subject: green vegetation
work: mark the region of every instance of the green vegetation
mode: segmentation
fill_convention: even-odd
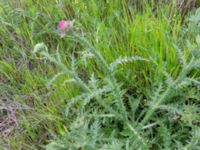
[[[117,0],[57,0],[12,0],[6,1],[0,0],[0,138],[0,150],[37,150],[41,149],[52,150],[160,150],[196,150],[200,149],[200,24],[200,9],[190,11],[186,16],[181,16],[175,5],[170,4],[141,1]],[[60,38],[57,28],[57,23],[62,19],[69,20],[75,20],[73,28],[64,38]]]

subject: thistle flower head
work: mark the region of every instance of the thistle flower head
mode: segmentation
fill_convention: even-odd
[[[66,21],[62,20],[58,23],[58,27],[60,30],[64,30],[66,27]]]
[[[72,27],[73,27],[74,21],[75,20],[70,21],[72,20],[62,20],[58,23],[57,27],[60,33],[61,38],[65,36],[67,32],[69,32]]]

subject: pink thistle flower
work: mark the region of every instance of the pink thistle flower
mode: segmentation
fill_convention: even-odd
[[[62,20],[58,23],[57,27],[60,33],[60,37],[63,38],[66,34],[66,33],[70,31],[70,30],[73,26],[74,22],[74,19],[73,21],[67,20]]]

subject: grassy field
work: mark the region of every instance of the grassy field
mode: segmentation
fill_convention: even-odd
[[[172,4],[157,3],[144,1],[115,0],[0,0],[0,150],[113,150],[200,150],[200,13],[200,9],[195,9],[182,16],[176,6]],[[60,20],[74,20],[74,25],[64,38],[60,38],[59,31],[56,26]]]

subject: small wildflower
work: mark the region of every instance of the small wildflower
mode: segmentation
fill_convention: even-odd
[[[66,33],[70,31],[70,30],[73,26],[74,22],[74,20],[70,21],[71,20],[61,20],[58,24],[58,26],[57,27],[60,33],[60,37],[63,38],[66,34]]]

